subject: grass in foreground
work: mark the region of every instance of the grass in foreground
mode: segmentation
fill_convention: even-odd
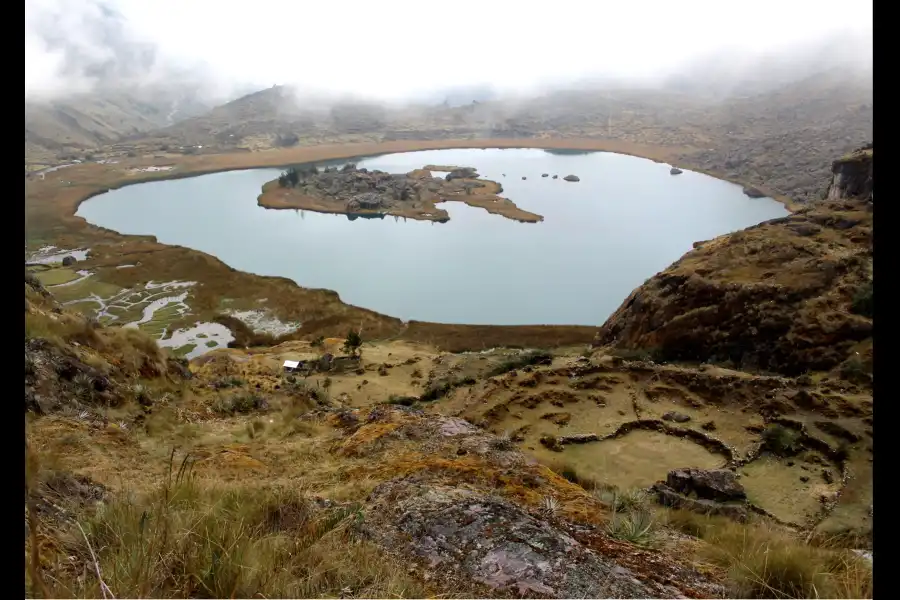
[[[358,596],[363,597],[423,597],[426,592],[376,547],[354,535],[353,525],[365,517],[356,503],[330,508],[320,508],[295,490],[216,486],[184,474],[144,498],[118,497],[69,530],[60,539],[61,550],[54,564],[41,565],[46,593],[53,597],[184,597],[215,598]]]
[[[666,521],[669,526],[707,542],[701,551],[699,557],[726,570],[730,581],[729,593],[732,597],[749,598],[871,598],[873,593],[871,564],[847,550],[819,547],[806,543],[789,532],[765,523],[738,524],[723,517],[705,516],[678,510],[667,511]]]

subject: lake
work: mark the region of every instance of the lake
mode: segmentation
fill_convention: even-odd
[[[738,185],[689,171],[672,177],[669,165],[634,157],[604,152],[572,154],[532,149],[459,149],[415,152],[380,156],[357,161],[358,166],[401,174],[428,164],[474,166],[483,178],[502,182],[505,196],[525,210],[544,215],[543,223],[518,223],[457,202],[439,204],[451,215],[447,224],[393,218],[348,220],[347,216],[260,208],[256,201],[264,183],[277,177],[281,169],[254,169],[132,185],[94,197],[80,206],[77,214],[94,224],[126,234],[154,235],[162,243],[185,246],[214,255],[232,267],[246,272],[287,277],[304,287],[335,289],[346,302],[406,320],[477,324],[558,324],[601,325],[634,288],[688,252],[694,243],[789,214],[782,204],[768,198],[749,199]],[[562,178],[571,173],[581,178],[579,183],[564,182]]]

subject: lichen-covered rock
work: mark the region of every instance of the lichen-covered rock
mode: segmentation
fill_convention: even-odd
[[[657,597],[656,591],[640,581],[634,573],[598,555],[547,521],[536,518],[511,502],[476,491],[457,487],[416,485],[400,480],[388,482],[377,487],[369,498],[364,530],[370,537],[383,546],[416,558],[438,577],[482,584],[493,593],[532,597],[571,598],[576,597],[632,598]]]

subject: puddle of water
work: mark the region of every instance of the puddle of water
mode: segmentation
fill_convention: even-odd
[[[84,261],[87,257],[89,249],[59,250],[51,245],[40,249],[35,253],[26,259],[26,263],[45,264],[50,264],[62,261],[65,257],[70,256],[74,257],[78,261]]]
[[[234,338],[228,328],[218,323],[203,322],[186,329],[175,330],[168,339],[158,341],[159,346],[177,349],[192,344],[197,345],[184,356],[189,360],[219,348],[225,348]],[[219,344],[213,348],[206,345],[208,341],[215,341]],[[202,334],[207,337],[197,337]]]
[[[157,299],[151,302],[143,309],[143,316],[139,320],[127,324],[126,327],[137,327],[141,324],[151,321],[155,312],[164,308],[171,304],[180,304],[184,307],[184,302],[189,292],[185,292],[177,296],[169,296]]]
[[[141,168],[136,168],[128,169],[129,173],[157,172],[161,172],[168,171],[174,169],[174,166],[151,166],[147,167]]]
[[[196,284],[196,282],[188,281],[173,281],[160,283],[156,283],[151,281],[145,284],[145,289],[153,289],[166,288],[175,289],[188,287],[192,286]]]
[[[50,289],[53,289],[70,286],[78,284],[82,282],[94,274],[89,271],[83,270],[75,271],[80,277],[68,282],[63,283],[54,285],[46,286]]]
[[[256,333],[265,333],[278,336],[290,333],[302,327],[300,322],[284,322],[264,311],[258,310],[246,310],[244,311],[232,310],[225,313],[236,318],[244,323]]]

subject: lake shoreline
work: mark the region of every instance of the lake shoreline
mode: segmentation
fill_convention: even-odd
[[[184,178],[226,171],[284,167],[299,164],[353,159],[393,153],[460,148],[525,148],[618,153],[669,164],[692,149],[642,145],[619,141],[573,138],[569,139],[499,139],[386,142],[314,146],[258,152],[174,157],[165,159],[137,158],[111,164],[80,164],[65,168],[65,181],[56,177],[26,180],[26,229],[29,245],[54,245],[62,248],[91,247],[90,267],[99,267],[98,278],[124,287],[148,281],[192,280],[198,282],[191,303],[198,321],[214,316],[219,298],[233,296],[250,305],[268,297],[270,310],[284,321],[303,321],[305,325],[293,336],[300,340],[321,335],[345,335],[347,326],[363,326],[369,339],[402,339],[423,343],[449,351],[478,350],[494,347],[556,347],[589,344],[598,326],[556,325],[461,325],[401,320],[343,302],[335,291],[305,288],[286,278],[240,272],[210,254],[188,248],[158,243],[154,236],[126,235],[90,224],[76,213],[80,204],[97,195],[134,184]],[[151,166],[174,166],[168,171],[137,173],[131,170]],[[134,268],[116,269],[117,264],[138,264]]]

